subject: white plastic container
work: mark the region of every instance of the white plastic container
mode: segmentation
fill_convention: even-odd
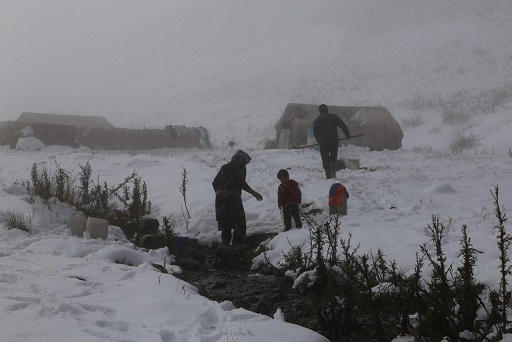
[[[96,239],[97,238],[107,239],[109,222],[107,220],[99,218],[88,217],[86,221],[86,230],[92,238]]]
[[[83,237],[83,233],[86,229],[86,222],[87,218],[81,213],[73,213],[68,216],[67,223],[67,225],[70,229],[73,235],[76,236]]]

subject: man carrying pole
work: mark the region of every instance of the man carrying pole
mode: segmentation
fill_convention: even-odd
[[[338,115],[328,113],[328,107],[324,104],[319,105],[319,115],[313,122],[313,132],[316,139],[319,144],[322,163],[327,180],[336,177],[335,167],[337,160],[339,136],[338,136],[337,127],[340,127],[345,135],[346,139],[350,139],[351,137],[347,126]]]

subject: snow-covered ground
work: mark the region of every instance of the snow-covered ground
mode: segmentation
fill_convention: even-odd
[[[275,137],[274,125],[288,102],[342,105],[385,105],[402,125],[405,133],[402,150],[375,152],[351,146],[339,149],[342,157],[355,158],[371,170],[343,170],[337,176],[349,190],[348,214],[342,221],[342,238],[351,237],[362,253],[379,249],[405,271],[411,270],[420,244],[430,244],[427,226],[435,214],[449,229],[445,244],[449,262],[457,262],[461,226],[465,224],[479,254],[477,278],[492,289],[498,283],[498,259],[492,191],[497,184],[504,212],[512,208],[512,112],[511,108],[512,28],[510,1],[453,0],[323,1],[300,0],[222,1],[60,1],[56,0],[34,1],[0,0],[0,48],[0,118],[13,121],[22,111],[104,116],[118,127],[162,127],[171,123],[208,128],[215,149],[102,152],[53,145],[36,152],[34,142],[26,141],[29,151],[0,149],[0,212],[20,211],[30,224],[32,234],[0,227],[0,339],[7,341],[300,341],[324,341],[316,333],[284,322],[279,314],[271,318],[234,308],[230,303],[216,303],[198,295],[194,288],[171,275],[158,273],[149,263],[165,264],[170,272],[180,272],[163,250],[146,253],[135,249],[119,235],[119,229],[111,225],[107,241],[73,237],[65,225],[72,207],[56,202],[28,204],[19,183],[29,178],[32,163],[76,171],[88,161],[95,175],[109,184],[118,184],[135,170],[147,184],[157,219],[173,214],[179,234],[194,237],[205,243],[220,240],[214,214],[214,195],[210,184],[221,165],[240,147],[253,157],[248,167],[248,183],[265,197],[260,203],[246,193],[243,198],[248,220],[248,232],[281,232],[267,243],[267,257],[276,264],[290,248],[289,242],[299,245],[307,241],[307,229],[284,231],[277,205],[277,171],[285,167],[301,185],[304,200],[325,209],[331,180],[324,179],[318,152],[311,150],[262,150],[265,141]],[[191,216],[188,232],[182,218],[183,199],[179,191],[183,168],[188,173],[187,203]],[[474,145],[459,155],[450,148],[459,136],[473,137]],[[459,110],[469,118],[453,125],[443,122],[443,110]],[[229,140],[237,142],[234,148],[226,147]],[[257,256],[254,267],[263,261]]]
[[[194,288],[170,275],[158,273],[148,262],[166,264],[170,272],[180,272],[163,249],[147,253],[135,250],[131,244],[119,238],[119,229],[111,227],[107,241],[73,237],[66,225],[67,216],[73,209],[55,202],[28,204],[16,183],[29,178],[32,163],[45,163],[51,169],[55,163],[68,170],[79,170],[79,166],[89,162],[94,174],[111,184],[118,184],[135,169],[147,184],[149,197],[158,212],[153,215],[159,219],[172,213],[177,220],[177,233],[196,238],[205,243],[220,240],[214,214],[214,194],[210,183],[220,167],[235,153],[234,149],[204,150],[164,150],[141,154],[101,153],[51,145],[38,152],[1,150],[0,205],[3,211],[19,210],[30,223],[32,234],[0,227],[1,266],[0,271],[2,337],[12,341],[72,339],[76,341],[283,341],[321,341],[320,336],[282,321],[234,308],[231,303],[216,303],[199,296]],[[512,205],[512,158],[506,150],[506,144],[485,146],[460,154],[411,148],[394,151],[375,152],[352,146],[339,149],[343,156],[360,160],[362,165],[376,170],[344,170],[338,173],[338,179],[345,184],[350,194],[348,215],[342,220],[342,237],[346,239],[351,232],[353,244],[360,244],[360,252],[382,250],[389,260],[395,260],[404,271],[411,270],[420,244],[430,243],[427,225],[435,214],[450,229],[444,242],[450,262],[455,262],[459,250],[460,228],[465,223],[474,246],[483,253],[478,255],[478,279],[493,289],[499,276],[493,201],[490,191],[498,184],[500,188],[500,200],[506,212]],[[305,202],[313,202],[315,207],[326,209],[328,190],[333,181],[324,179],[318,151],[309,150],[258,150],[249,152],[253,159],[248,166],[248,183],[264,196],[260,203],[246,193],[244,201],[248,222],[248,234],[259,232],[281,232],[268,243],[267,257],[277,264],[291,247],[288,241],[296,246],[309,242],[307,228],[285,232],[277,206],[277,170],[288,168],[290,175],[300,183]],[[187,203],[192,217],[188,232],[181,217],[182,196],[179,191],[183,167],[188,171]],[[512,125],[503,124],[502,128],[512,135]],[[264,260],[261,256],[254,259],[255,268]],[[502,120],[500,114],[488,118]]]

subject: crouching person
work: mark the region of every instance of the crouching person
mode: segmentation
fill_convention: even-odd
[[[329,194],[329,203],[328,201],[329,209],[329,215],[347,215],[347,199],[349,198],[349,194],[345,186],[340,183],[335,183],[330,187]]]

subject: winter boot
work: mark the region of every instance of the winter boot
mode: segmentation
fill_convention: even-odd
[[[331,179],[332,178],[332,174],[330,170],[326,169],[325,170],[325,174],[327,179]]]

